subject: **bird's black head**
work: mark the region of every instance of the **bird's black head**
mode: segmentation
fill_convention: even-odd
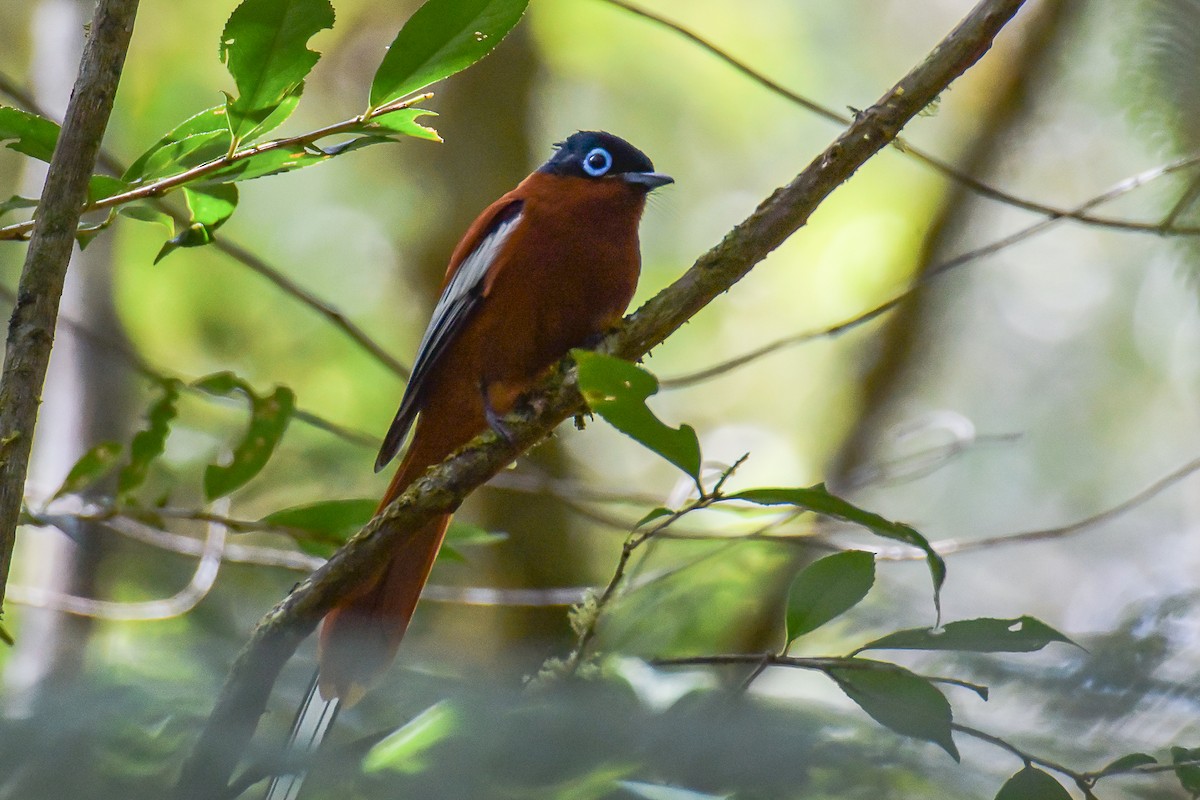
[[[538,171],[543,173],[597,180],[615,178],[648,192],[653,189],[673,182],[672,177],[654,171],[654,165],[643,152],[619,137],[603,131],[579,131],[556,145],[557,151]]]

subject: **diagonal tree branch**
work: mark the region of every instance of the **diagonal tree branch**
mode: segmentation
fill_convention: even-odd
[[[543,439],[560,422],[585,408],[573,371],[565,362],[536,391],[525,409],[506,418],[511,444],[489,431],[427,473],[263,618],[235,661],[208,722],[181,773],[176,795],[185,799],[220,796],[257,724],[280,668],[338,600],[386,562],[386,554],[401,537],[438,514],[455,509],[464,497],[521,453]],[[842,134],[788,185],[777,190],[678,280],[628,318],[622,328],[602,341],[601,350],[627,358],[638,359],[684,324],[690,317],[732,286],[805,223],[823,200],[893,139],[906,124],[990,49],[993,39],[1023,5],[1024,0],[983,0],[924,60],[870,108],[860,114]]]
[[[51,161],[18,288],[16,305],[11,316],[0,387],[0,603],[7,580],[23,496],[33,432],[52,345],[61,294],[88,185],[113,104],[136,16],[139,0],[99,0],[61,133]]]

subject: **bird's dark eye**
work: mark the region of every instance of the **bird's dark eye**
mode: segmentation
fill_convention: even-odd
[[[582,165],[584,171],[589,175],[593,177],[599,177],[605,174],[612,166],[612,157],[608,151],[601,147],[597,147],[589,151],[583,160]]]

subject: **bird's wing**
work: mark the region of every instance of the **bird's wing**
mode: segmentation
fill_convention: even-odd
[[[424,386],[431,372],[446,349],[462,329],[484,296],[485,281],[503,248],[521,221],[523,201],[516,199],[500,200],[487,210],[473,225],[455,251],[443,289],[418,349],[411,375],[399,408],[378,455],[375,468],[378,472],[399,452],[408,431],[420,410]]]

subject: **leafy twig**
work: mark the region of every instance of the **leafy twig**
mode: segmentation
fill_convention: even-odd
[[[311,146],[321,139],[340,134],[353,132],[375,117],[412,107],[432,97],[430,92],[388,104],[340,122],[296,136],[271,140],[242,148],[175,174],[151,181],[87,204],[82,210],[88,212],[117,207],[136,200],[160,196],[171,190],[200,179],[227,167],[254,156],[280,149]],[[34,228],[35,220],[0,227],[0,240],[26,239]]]

